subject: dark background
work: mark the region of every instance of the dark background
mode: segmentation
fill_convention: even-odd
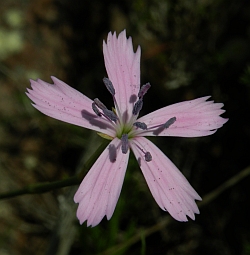
[[[249,167],[250,150],[249,146],[250,134],[250,0],[128,0],[120,2],[112,0],[39,0],[35,1],[27,0],[1,0],[0,21],[0,193],[16,190],[33,183],[59,180],[74,175],[102,141],[94,132],[55,120],[43,115],[34,109],[25,94],[30,79],[40,78],[50,83],[52,74],[91,98],[98,97],[111,108],[112,101],[101,80],[106,75],[102,52],[102,40],[106,39],[108,32],[127,30],[127,35],[132,36],[134,47],[142,46],[141,71],[141,83],[151,82],[152,87],[146,97],[142,114],[170,104],[203,96],[210,95],[215,102],[223,102],[226,112],[222,116],[231,119],[211,137],[191,138],[160,137],[152,139],[180,169],[200,195],[204,197],[231,178]],[[103,220],[96,228],[87,228],[85,223],[81,227],[75,215],[76,207],[72,199],[77,186],[68,187],[41,194],[27,195],[0,201],[0,255],[36,254],[61,255],[72,254],[164,254],[231,255],[250,254],[250,233],[249,208],[250,180],[248,175],[202,206],[201,213],[194,222],[180,223],[170,218],[167,213],[160,210],[151,195],[138,167],[132,154],[120,199],[111,221]]]

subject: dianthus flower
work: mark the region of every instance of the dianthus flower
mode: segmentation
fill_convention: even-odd
[[[228,120],[221,117],[223,104],[207,101],[209,96],[174,104],[155,111],[142,117],[138,118],[143,102],[144,97],[151,85],[147,83],[140,87],[140,46],[134,53],[131,36],[127,39],[125,30],[117,36],[109,32],[107,42],[103,41],[103,52],[108,78],[103,79],[104,84],[113,98],[114,104],[114,109],[110,110],[97,98],[92,100],[55,77],[52,77],[54,84],[47,83],[39,79],[35,81],[31,80],[32,90],[28,89],[28,97],[36,104],[32,105],[41,112],[56,119],[96,131],[111,141],[93,165],[81,183],[74,197],[74,201],[79,204],[77,212],[77,216],[81,224],[87,220],[87,226],[97,226],[106,214],[108,221],[112,216],[121,191],[128,162],[130,150],[132,150],[142,171],[152,195],[161,209],[168,212],[174,218],[179,221],[188,221],[187,216],[194,220],[199,211],[195,201],[201,198],[174,164],[151,142],[144,136],[165,136],[188,137],[198,137],[211,135]]]

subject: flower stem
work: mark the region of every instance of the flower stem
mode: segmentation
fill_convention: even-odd
[[[74,185],[79,184],[85,175],[87,170],[89,170],[93,164],[107,145],[109,141],[108,142],[105,138],[102,143],[92,155],[86,162],[83,166],[82,170],[77,174],[76,175],[63,180],[52,182],[45,182],[33,184],[28,185],[21,189],[8,192],[7,192],[0,194],[0,200],[3,199],[10,198],[26,194],[32,194],[43,193],[56,189]]]

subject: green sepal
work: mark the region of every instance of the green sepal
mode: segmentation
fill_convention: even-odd
[[[113,137],[112,137],[106,134],[100,133],[98,132],[97,134],[103,138],[108,140],[112,140],[115,138]]]

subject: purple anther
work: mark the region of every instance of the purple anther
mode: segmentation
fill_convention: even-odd
[[[118,119],[117,115],[112,111],[107,109],[104,109],[103,112],[103,114],[107,117],[112,121],[116,122]]]
[[[102,116],[101,112],[100,112],[95,103],[94,101],[92,104],[92,108],[95,113],[100,117]]]
[[[126,154],[128,152],[129,146],[128,140],[128,136],[127,134],[123,134],[121,138],[121,149],[123,154]]]
[[[170,118],[164,125],[163,124],[164,128],[168,128],[176,121],[176,117],[174,117]]]
[[[139,93],[138,92],[138,97],[141,98],[145,95],[150,87],[151,87],[150,83],[147,83],[141,87]]]
[[[138,115],[141,109],[142,109],[143,103],[143,101],[141,97],[135,104],[133,108],[133,112],[132,110],[133,115]]]
[[[135,127],[145,130],[147,130],[147,125],[145,123],[141,122],[135,122],[134,121],[133,126],[137,126]]]
[[[107,109],[107,108],[97,97],[96,99],[95,97],[94,102],[98,108],[100,108],[102,110]]]
[[[113,85],[111,81],[110,79],[109,81],[109,79],[105,77],[104,79],[103,77],[103,81],[106,87],[113,97],[115,94],[115,90]]]
[[[146,152],[145,155],[145,161],[148,162],[152,161],[152,154],[151,156],[150,152]]]

